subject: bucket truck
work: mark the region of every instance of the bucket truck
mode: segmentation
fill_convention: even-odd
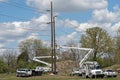
[[[33,61],[39,62],[43,64],[47,65],[47,67],[43,67],[37,66],[35,70],[36,71],[37,71],[50,72],[51,70],[51,64],[47,62],[41,60],[39,59],[47,58],[51,58],[51,56],[40,56],[36,57],[33,57]]]
[[[80,73],[78,74],[83,76],[81,77],[87,78],[88,77],[93,78],[94,77],[98,77],[98,76],[102,78],[104,77],[104,75],[102,69],[101,69],[99,64],[97,63],[99,62],[93,61],[86,61],[93,52],[95,50],[90,48],[86,48],[72,47],[66,47],[62,46],[59,48],[68,49],[76,49],[81,50],[88,51],[88,52],[82,59],[79,63],[79,67],[80,65],[79,70],[73,72],[76,73],[74,72]]]

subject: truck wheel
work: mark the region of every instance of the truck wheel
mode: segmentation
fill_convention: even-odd
[[[103,74],[101,77],[102,78],[104,78]]]
[[[87,78],[84,72],[82,75],[83,78]]]
[[[17,73],[17,77],[20,77],[19,73],[18,75]]]
[[[109,76],[105,75],[103,76],[107,78]]]
[[[17,73],[16,77],[19,77]]]
[[[89,74],[89,78],[93,78],[94,76],[91,74]]]
[[[94,77],[91,72],[88,76],[90,78],[94,78]]]

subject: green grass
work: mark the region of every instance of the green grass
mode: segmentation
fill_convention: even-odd
[[[26,77],[16,77],[15,74],[0,74],[0,80],[120,80],[120,76],[119,76],[116,78],[106,78],[100,79],[102,78],[93,79],[91,79],[87,78],[89,79],[84,79],[80,77],[67,76],[55,75],[44,75],[40,76]]]

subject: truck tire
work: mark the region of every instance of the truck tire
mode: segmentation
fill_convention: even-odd
[[[82,73],[82,77],[84,78],[88,78],[87,77],[85,73]]]
[[[87,76],[90,78],[94,78],[94,77],[91,73]]]
[[[18,73],[16,76],[17,77],[19,77]]]
[[[104,78],[104,75],[102,75],[101,78]]]
[[[117,75],[112,76],[115,77],[117,77]]]

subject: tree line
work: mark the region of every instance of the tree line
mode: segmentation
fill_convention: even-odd
[[[80,43],[81,47],[88,48],[93,48],[94,50],[94,54],[91,56],[94,56],[90,59],[93,60],[97,61],[103,66],[101,67],[106,67],[115,64],[120,64],[120,27],[116,33],[116,37],[111,37],[107,32],[107,31],[99,27],[93,27],[95,28],[91,28],[87,29],[85,33],[81,35],[79,43]],[[32,60],[34,56],[47,56],[52,54],[50,54],[51,48],[49,46],[45,45],[44,45],[42,41],[37,39],[28,39],[20,42],[18,48],[19,46],[19,52],[15,50],[10,49],[6,50],[3,51],[3,55],[0,56],[0,73],[4,73],[9,72],[7,73],[14,72],[15,72],[17,68],[34,68],[39,65],[44,66],[44,65],[37,62],[35,62]],[[74,61],[78,59],[85,54],[81,55],[76,54],[77,51],[72,49],[70,51],[66,51],[62,52],[59,56],[61,60],[74,60]],[[74,45],[74,42],[68,42],[67,45],[70,46]],[[49,59],[44,59],[42,60],[51,62],[51,60]],[[59,54],[58,52],[57,54]]]

